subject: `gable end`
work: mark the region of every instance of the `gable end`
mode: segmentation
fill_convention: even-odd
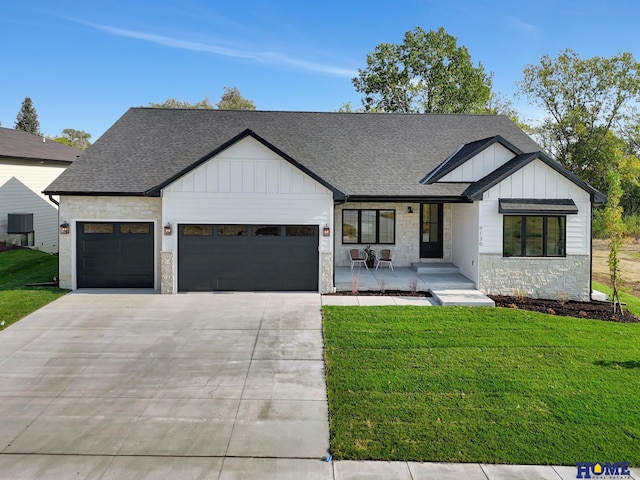
[[[160,196],[161,190],[209,160],[238,142],[248,137],[252,138],[288,162],[301,171],[309,176],[328,189],[333,192],[334,200],[343,200],[346,198],[345,194],[314,173],[291,157],[258,135],[250,129],[246,129],[208,154],[202,157],[195,162],[174,175],[160,184],[144,192],[144,196],[155,197]]]

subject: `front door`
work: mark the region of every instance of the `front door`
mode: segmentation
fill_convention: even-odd
[[[421,204],[421,224],[420,255],[421,258],[443,258],[443,204],[427,203]]]

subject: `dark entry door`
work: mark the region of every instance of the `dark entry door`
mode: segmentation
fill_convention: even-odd
[[[318,226],[217,225],[203,224],[179,225],[178,250],[178,291],[318,291]]]
[[[421,219],[420,258],[443,258],[443,204],[426,203],[421,205]]]
[[[153,223],[141,222],[78,222],[77,227],[76,242],[77,284],[78,288],[154,288]]]

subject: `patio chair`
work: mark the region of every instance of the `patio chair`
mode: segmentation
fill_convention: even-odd
[[[381,264],[387,264],[393,272],[393,264],[394,252],[390,249],[381,249],[377,256],[376,271]]]
[[[354,265],[357,264],[360,266],[364,265],[367,270],[369,269],[366,263],[367,256],[365,252],[359,249],[350,249],[348,253],[351,264],[351,270],[353,270]]]

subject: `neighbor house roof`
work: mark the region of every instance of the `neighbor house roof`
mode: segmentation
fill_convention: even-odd
[[[443,183],[421,184],[421,180],[456,152],[463,152],[465,161],[477,149],[500,140],[515,152],[536,152],[541,148],[507,117],[499,115],[459,115],[332,113],[131,108],[71,166],[48,187],[47,193],[65,194],[142,195],[157,196],[164,185],[189,171],[241,138],[251,136],[333,190],[335,198],[364,199],[410,199],[420,197],[460,200],[471,183]]]
[[[70,163],[76,160],[81,151],[77,149],[40,136],[13,129],[0,127],[0,157],[6,158],[32,160],[44,160],[56,162]]]

